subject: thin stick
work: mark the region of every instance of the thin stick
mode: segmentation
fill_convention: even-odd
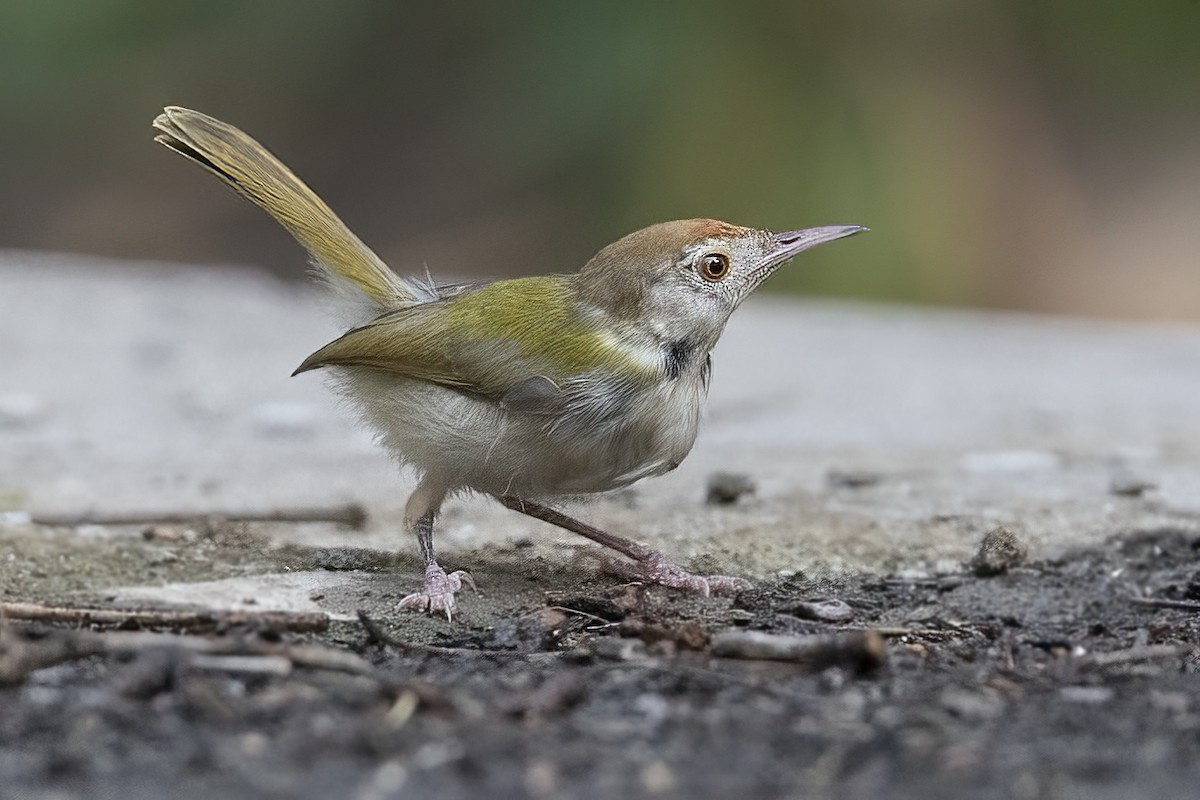
[[[592,620],[604,627],[610,627],[621,624],[601,617],[584,611],[563,606],[548,606],[549,609],[554,610]]]
[[[564,651],[523,652],[508,650],[490,650],[471,648],[446,647],[405,642],[394,638],[384,631],[377,621],[368,616],[366,612],[360,609],[357,613],[358,619],[366,631],[370,642],[374,644],[380,644],[403,652],[424,654],[486,658],[500,657],[536,661],[556,661],[568,654]]]
[[[60,514],[36,514],[31,517],[31,522],[40,525],[60,527],[73,527],[83,525],[114,526],[122,525],[187,524],[208,519],[219,519],[234,522],[327,522],[345,525],[360,530],[365,523],[367,516],[365,509],[359,504],[347,504],[342,506],[278,509],[264,512],[242,511],[210,511],[158,513],[148,512],[121,512],[109,514],[87,512]]]
[[[1084,664],[1101,667],[1153,660],[1177,658],[1197,653],[1196,647],[1173,645],[1149,645],[1116,651],[1090,654],[1083,659]]]
[[[1132,597],[1128,599],[1132,604],[1142,606],[1185,610],[1196,611],[1200,611],[1200,602],[1174,600],[1157,598],[1150,598]]]
[[[195,655],[189,664],[194,668],[221,672],[258,674],[285,677],[290,674],[294,666],[293,662],[284,656],[276,655],[208,655]]]
[[[375,675],[375,669],[369,662],[350,652],[319,645],[296,645],[236,637],[206,638],[147,632],[99,632],[57,629],[43,639],[29,640],[16,633],[17,629],[0,625],[0,685],[18,682],[34,670],[89,656],[143,652],[149,650],[171,650],[187,654],[191,664],[199,668],[235,671],[255,671],[287,674],[281,667],[284,661],[293,666],[363,675]]]
[[[329,616],[321,612],[284,612],[274,611],[258,612],[211,610],[127,609],[54,606],[31,603],[0,603],[0,617],[16,620],[71,624],[75,626],[135,624],[150,627],[163,627],[182,630],[209,629],[217,626],[256,625],[274,630],[298,632],[319,632],[328,629]]]
[[[944,629],[934,628],[916,628],[885,626],[871,628],[847,627],[835,629],[844,632],[857,632],[870,631],[884,637],[895,637],[945,634],[951,632]]]
[[[730,630],[714,634],[712,638],[712,652],[714,656],[755,660],[775,660],[801,662],[817,670],[830,666],[850,667],[858,671],[866,671],[880,666],[886,660],[886,646],[880,634],[870,630],[845,634],[801,636],[772,634],[758,631]]]

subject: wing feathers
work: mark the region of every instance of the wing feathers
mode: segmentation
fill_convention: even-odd
[[[308,357],[294,374],[326,366],[360,366],[385,370],[410,378],[469,392],[518,409],[544,412],[561,403],[560,389],[579,380],[606,380],[606,376],[624,383],[661,377],[667,359],[647,357],[647,348],[635,349],[623,344],[620,337],[600,334],[577,314],[568,277],[544,276],[499,282],[442,300],[392,311],[330,343]]]

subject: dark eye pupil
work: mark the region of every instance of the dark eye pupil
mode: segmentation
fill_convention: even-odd
[[[704,257],[702,263],[703,270],[707,276],[716,278],[724,275],[728,268],[728,262],[723,256],[715,254],[711,254]]]

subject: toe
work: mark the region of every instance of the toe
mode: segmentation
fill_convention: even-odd
[[[426,594],[422,592],[416,592],[406,596],[398,603],[398,608],[417,611],[424,611],[430,606],[430,597]]]
[[[429,596],[428,608],[431,615],[444,613],[448,620],[452,620],[454,611],[456,610],[456,602],[453,593],[447,592],[446,593],[434,594]]]
[[[731,595],[752,588],[752,584],[748,580],[730,576],[717,575],[707,576],[707,582],[712,593],[719,595]]]
[[[612,556],[602,552],[595,552],[591,554],[599,561],[599,569],[606,573],[628,581],[640,581],[645,579],[644,570],[638,565],[624,559]]]
[[[458,571],[448,574],[435,563],[426,568],[424,584],[421,590],[404,597],[398,604],[398,608],[420,612],[425,610],[430,614],[445,614],[448,620],[452,620],[457,607],[455,595],[461,590],[464,581],[474,589],[475,585],[469,574],[463,571]]]
[[[452,573],[449,577],[454,578],[457,582],[457,588],[460,589],[464,583],[469,586],[473,591],[478,591],[475,583],[471,575],[465,571],[459,570]]]

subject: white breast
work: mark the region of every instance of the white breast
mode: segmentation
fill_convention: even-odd
[[[691,369],[676,378],[620,391],[598,385],[575,387],[583,400],[559,418],[511,412],[494,403],[456,391],[377,370],[349,368],[340,371],[338,382],[342,394],[361,408],[365,421],[378,432],[380,440],[397,458],[420,472],[436,474],[446,485],[493,494],[514,494],[531,498],[608,491],[672,469],[682,461],[694,443],[707,388],[706,369]]]

